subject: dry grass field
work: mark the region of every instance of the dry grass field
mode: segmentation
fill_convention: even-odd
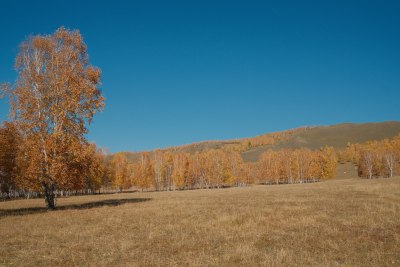
[[[151,193],[131,193],[64,198],[57,200],[60,210],[48,212],[43,209],[44,203],[41,199],[0,202],[0,265],[11,266],[235,266],[400,266],[400,177],[389,179],[363,180],[355,178],[329,181],[322,183],[272,186],[255,186],[244,188]]]

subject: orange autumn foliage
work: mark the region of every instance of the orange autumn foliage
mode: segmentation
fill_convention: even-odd
[[[43,190],[48,208],[53,209],[55,205],[55,190],[74,189],[84,186],[82,180],[87,174],[87,142],[84,136],[87,132],[87,127],[96,112],[101,110],[105,103],[99,89],[100,81],[100,69],[89,65],[86,45],[78,31],[70,31],[64,28],[60,28],[51,35],[39,35],[31,37],[20,45],[15,66],[18,76],[16,83],[12,86],[3,86],[3,92],[9,96],[11,108],[10,113],[21,135],[21,143],[17,158],[17,162],[22,170],[18,178],[21,186],[37,190],[41,188]]]
[[[269,184],[292,183],[299,183],[314,182],[323,179],[329,179],[335,177],[337,159],[334,149],[330,147],[325,147],[314,151],[307,149],[286,150],[274,151],[270,150],[262,154],[258,164],[258,177],[261,182]]]
[[[16,161],[17,153],[17,149],[20,142],[20,136],[14,124],[8,122],[4,122],[0,129],[0,193],[9,193],[9,191],[16,188],[17,168]]]
[[[392,177],[395,175],[400,173],[400,134],[390,139],[386,139],[379,141],[371,141],[360,144],[348,144],[347,148],[339,152],[339,160],[342,162],[350,161],[358,166],[358,175],[365,178],[384,177]]]

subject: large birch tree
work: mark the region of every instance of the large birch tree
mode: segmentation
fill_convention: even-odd
[[[104,103],[104,99],[99,89],[101,73],[99,69],[90,65],[88,59],[87,48],[79,31],[71,31],[62,27],[58,29],[51,35],[39,35],[30,37],[20,45],[15,65],[18,76],[14,85],[3,87],[3,91],[9,96],[11,108],[11,116],[17,126],[23,140],[18,159],[24,166],[24,173],[20,175],[19,179],[38,188],[42,188],[45,197],[47,208],[55,209],[55,190],[70,189],[79,185],[87,172],[84,167],[85,153],[88,144],[85,135],[88,131],[88,126],[96,112],[102,110]]]

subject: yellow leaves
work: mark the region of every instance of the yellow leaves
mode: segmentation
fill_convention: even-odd
[[[280,132],[265,134],[251,138],[242,139],[238,145],[235,145],[239,148],[234,150],[242,152],[259,146],[268,145],[272,145],[278,142],[280,142],[285,141],[289,139],[295,134],[297,134],[307,130],[310,127],[300,127],[302,128],[298,128]]]
[[[399,170],[400,150],[400,134],[390,139],[386,139],[379,141],[369,141],[362,144],[348,144],[344,151],[340,151],[339,156],[340,161],[351,161],[358,166],[358,170],[359,176],[370,178],[382,176],[385,177],[391,177]]]
[[[174,154],[173,161],[172,182],[174,186],[184,189],[186,181],[188,174],[189,163],[188,159],[188,155],[183,153]]]
[[[330,147],[326,147],[318,151],[313,151],[306,149],[271,151],[263,153],[258,163],[258,176],[261,182],[268,183],[300,183],[312,181],[319,179],[333,178],[335,174],[337,161],[334,149]]]
[[[31,49],[35,50],[35,53],[48,53],[55,46],[53,42],[51,42],[51,39],[46,36],[42,36],[38,35],[39,36],[34,36],[30,41],[31,44],[29,46],[28,42],[26,45],[30,47]]]
[[[219,150],[209,150],[193,155],[185,153],[173,153],[166,151],[157,150],[150,153],[142,153],[139,157],[138,162],[133,164],[133,184],[140,189],[167,190],[203,188],[240,185],[246,184],[246,181],[251,179],[244,178],[244,171],[242,159],[239,153]]]
[[[17,147],[20,141],[20,137],[14,124],[5,122],[0,128],[0,193],[4,191],[6,192],[15,185],[16,172],[15,171],[16,167]]]
[[[113,179],[113,185],[117,188],[121,190],[122,189],[127,189],[131,187],[133,183],[132,184],[133,177],[132,172],[133,174],[133,164],[129,163],[127,159],[123,153],[116,153],[112,158],[110,164]]]
[[[334,178],[336,173],[337,158],[335,150],[331,147],[325,146],[325,147],[321,149],[321,152],[319,156],[319,163],[321,166],[321,178],[324,179]]]
[[[3,83],[5,84],[0,84],[0,99],[6,96],[7,95],[9,95],[11,88],[10,84],[8,83]]]
[[[29,183],[23,182],[24,186],[30,184],[38,186],[47,185],[68,189],[76,189],[93,186],[95,180],[97,181],[104,171],[101,166],[103,164],[96,153],[96,149],[86,143],[84,136],[87,131],[86,125],[91,121],[94,114],[104,106],[104,99],[99,91],[101,70],[89,65],[87,60],[86,47],[79,31],[70,31],[62,27],[51,35],[39,35],[31,37],[20,46],[16,61],[16,68],[18,75],[16,83],[12,86],[2,86],[2,92],[10,97],[11,111],[23,136],[19,149],[21,155],[16,159],[22,171],[21,176]]]
[[[74,47],[78,49],[79,53],[85,56],[85,60],[87,59],[86,50],[86,46],[79,31],[80,30],[74,30],[72,31],[64,27],[60,27],[60,28],[56,30],[52,37],[59,43],[63,43],[66,46],[70,46]]]
[[[85,73],[86,78],[92,82],[94,84],[98,84],[100,83],[100,79],[101,73],[100,69],[92,66],[90,66],[86,68]]]

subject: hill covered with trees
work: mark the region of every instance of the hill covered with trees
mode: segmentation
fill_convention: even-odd
[[[337,150],[345,149],[349,144],[362,143],[369,141],[377,141],[394,137],[400,133],[400,121],[385,121],[387,122],[364,123],[360,124],[352,123],[346,123],[328,126],[313,126],[301,127],[289,130],[264,134],[253,137],[230,140],[220,140],[206,141],[161,149],[161,151],[167,151],[173,153],[186,153],[193,154],[212,149],[232,150],[240,153],[244,161],[249,162],[254,162],[258,161],[262,154],[268,150],[295,149],[305,148],[314,150],[319,149],[325,146],[330,146]],[[129,161],[134,162],[139,161],[141,152],[123,152]],[[152,154],[155,151],[146,151],[146,153]]]
[[[384,122],[380,123],[352,124],[342,124],[330,126],[310,127],[305,127],[248,138],[224,141],[209,141],[151,151],[134,153],[126,152],[120,152],[108,157],[109,166],[115,171],[120,188],[129,188],[133,186],[141,190],[168,190],[224,187],[229,186],[239,186],[257,183],[273,184],[314,182],[335,177],[337,163],[350,162],[357,166],[359,176],[370,178],[375,177],[391,177],[398,172],[400,156],[400,122]]]

